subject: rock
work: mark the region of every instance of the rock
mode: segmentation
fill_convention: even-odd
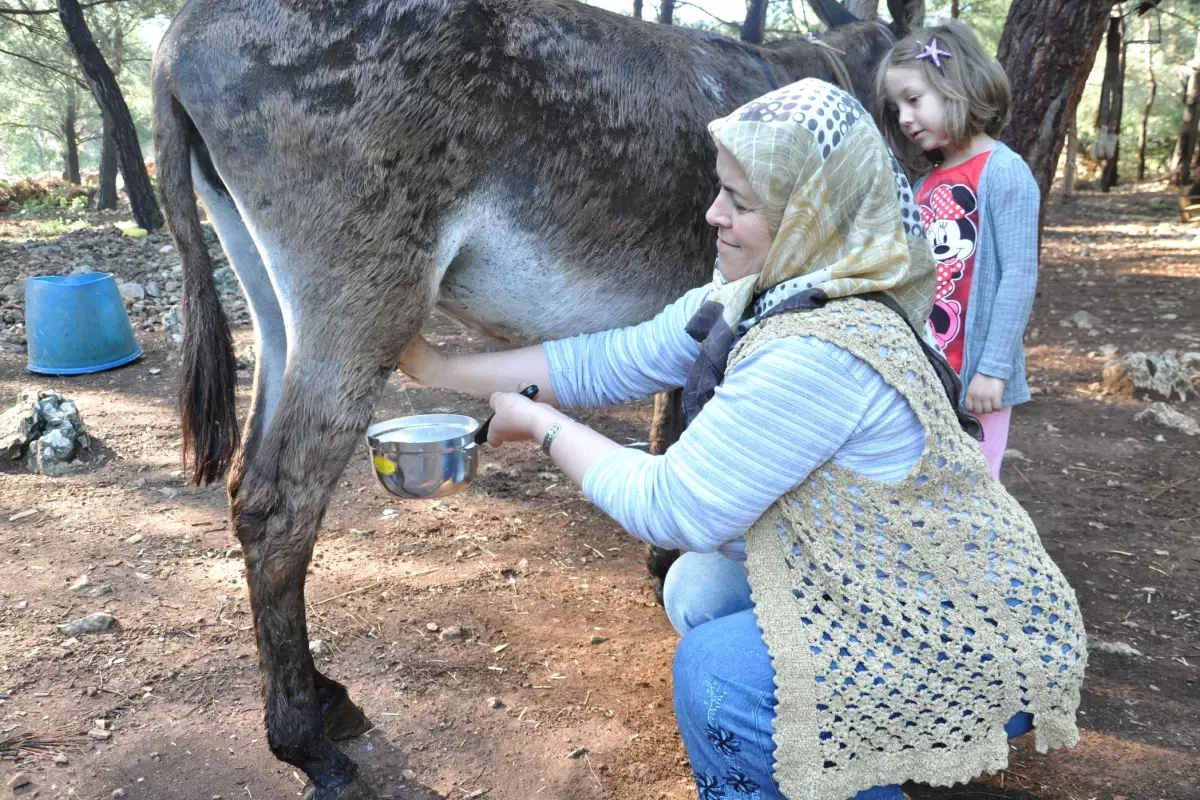
[[[240,288],[236,276],[231,267],[225,266],[214,270],[213,274],[213,278],[217,288],[221,294],[240,294]]]
[[[608,638],[600,635],[594,635],[591,637],[590,644],[595,645],[602,644],[608,641]]]
[[[1102,373],[1102,388],[1108,393],[1132,396],[1136,389],[1143,389],[1168,401],[1177,393],[1182,401],[1187,399],[1189,393],[1196,393],[1200,378],[1200,353],[1195,352],[1179,353],[1173,349],[1160,352],[1137,352],[1128,354],[1105,364]]]
[[[32,473],[55,477],[65,474],[70,468],[70,464],[75,452],[74,442],[60,430],[53,430],[31,443],[26,456],[26,470]]]
[[[1088,649],[1093,651],[1125,656],[1141,656],[1142,653],[1128,644],[1123,642],[1108,642],[1100,640],[1092,639],[1088,641]]]
[[[123,788],[116,788],[111,793],[111,798],[121,798],[126,796],[126,790]]]
[[[320,639],[314,639],[309,641],[309,649],[311,654],[315,657],[319,657],[326,658],[332,656],[332,651],[328,644]]]
[[[88,731],[88,735],[89,737],[99,741],[106,741],[110,740],[112,735],[111,731],[97,729],[93,728]]]
[[[253,344],[246,346],[242,352],[236,359],[236,368],[240,370],[251,370],[255,367],[256,357]]]
[[[499,697],[489,697],[486,702],[489,708],[494,709],[498,709],[503,708],[505,704],[503,702]]]
[[[439,641],[443,642],[454,641],[460,641],[467,638],[467,631],[459,626],[451,626],[442,630],[439,634]]]
[[[37,404],[26,402],[23,397],[22,401],[6,410],[0,416],[0,458],[15,460],[20,458],[25,448],[37,435],[39,429],[40,413]]]
[[[109,584],[101,584],[96,586],[88,592],[88,595],[92,597],[100,597],[112,594],[114,590],[113,586]]]
[[[144,286],[139,283],[130,282],[119,284],[118,288],[122,298],[127,305],[144,299],[147,293]]]
[[[439,628],[437,623],[430,622],[425,625],[427,631],[436,632]]]
[[[1100,324],[1100,319],[1094,315],[1084,310],[1080,310],[1073,315],[1069,320],[1078,328],[1084,330],[1090,330],[1096,327]]]
[[[65,636],[72,637],[87,634],[103,633],[120,627],[115,617],[105,612],[96,612],[83,618],[58,626],[58,631]]]
[[[1151,423],[1183,433],[1189,436],[1200,435],[1200,423],[1191,417],[1178,411],[1166,403],[1157,402],[1152,404],[1144,410],[1135,415],[1134,420],[1138,422]]]
[[[12,775],[8,782],[8,787],[15,790],[31,784],[32,780],[26,772],[17,772]]]
[[[158,298],[161,293],[157,283],[152,281],[145,284],[144,288],[145,296],[151,298]]]
[[[0,415],[0,456],[15,460],[24,455],[27,470],[34,473],[55,476],[65,473],[80,450],[90,446],[86,428],[73,401],[65,398],[60,393],[29,390],[21,393],[17,403]]]
[[[55,756],[53,760],[56,766],[65,766],[69,764],[69,758],[64,754],[60,753]]]
[[[580,747],[573,750],[567,754],[567,759],[578,759],[587,754],[589,751],[587,747]]]
[[[144,540],[144,536],[139,533],[130,536],[126,539],[126,543],[132,545],[138,544]]]
[[[161,320],[161,324],[169,342],[177,349],[182,343],[183,325],[180,306],[179,304],[172,304],[163,314]]]
[[[416,773],[410,769],[406,769],[401,771],[402,777],[407,781],[412,781],[416,779]]]
[[[22,284],[18,283],[5,285],[0,291],[0,296],[12,303],[19,303],[23,301],[24,295],[24,288]]]

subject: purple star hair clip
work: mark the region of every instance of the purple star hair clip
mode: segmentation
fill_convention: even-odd
[[[951,53],[940,49],[936,38],[931,38],[927,45],[921,45],[922,49],[915,57],[915,60],[929,59],[939,70],[943,67],[940,59],[953,57]]]

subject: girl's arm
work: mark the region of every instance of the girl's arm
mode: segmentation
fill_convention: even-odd
[[[419,337],[409,346],[398,367],[421,384],[486,397],[496,392],[514,392],[527,383],[540,386],[538,401],[556,406],[575,407],[601,407],[639,398],[683,385],[700,347],[686,332],[687,322],[708,296],[707,286],[690,291],[652,319],[639,325],[503,352],[445,356]]]
[[[1006,381],[1011,379],[1014,367],[1013,355],[1022,346],[1023,336],[1031,311],[1035,295],[1038,268],[1040,192],[1027,165],[1017,157],[1017,162],[999,174],[988,176],[990,184],[987,194],[989,239],[1003,243],[995,249],[999,259],[1000,278],[982,356],[977,368],[979,373]]]

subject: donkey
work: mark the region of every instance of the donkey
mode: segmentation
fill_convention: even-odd
[[[243,547],[264,685],[268,743],[275,756],[307,773],[315,800],[360,800],[376,796],[333,741],[361,734],[370,726],[343,686],[316,670],[307,645],[304,576],[328,500],[401,353],[434,307],[501,341],[528,342],[637,323],[707,277],[715,251],[703,214],[713,192],[714,151],[704,124],[776,86],[810,76],[840,82],[869,101],[872,70],[893,38],[883,25],[857,22],[832,0],[818,2],[827,20],[844,24],[816,43],[800,40],[754,47],[705,32],[649,24],[567,0],[344,0],[318,4],[287,0],[191,0],[170,24],[153,67],[154,145],[165,214],[184,267],[183,329],[180,396],[185,460],[196,483],[210,483],[227,470],[233,528]],[[231,336],[215,290],[196,200],[200,196],[248,299],[257,337],[253,400],[239,444]]]

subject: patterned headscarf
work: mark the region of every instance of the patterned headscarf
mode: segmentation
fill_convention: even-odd
[[[774,238],[761,273],[726,283],[717,271],[709,300],[688,325],[689,333],[705,344],[685,392],[685,415],[691,420],[723,378],[730,347],[762,316],[786,302],[791,307],[814,307],[834,298],[881,293],[920,332],[933,305],[935,267],[909,183],[873,121],[856,98],[839,88],[815,79],[805,79],[758,98],[708,126],[717,143],[726,148],[742,168],[766,212]]]

